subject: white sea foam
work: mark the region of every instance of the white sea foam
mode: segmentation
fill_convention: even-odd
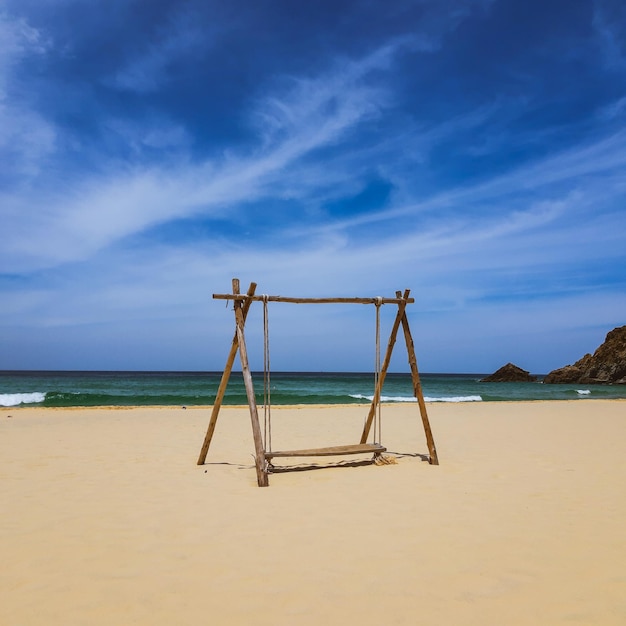
[[[381,396],[381,402],[414,402],[417,400],[413,397],[399,396]],[[373,395],[354,394],[350,394],[350,397],[357,399],[372,401],[373,399]]]
[[[436,397],[426,397],[424,398],[426,402],[451,402],[455,403],[462,402],[478,402],[482,401],[482,397],[479,395],[472,395],[468,396],[457,396],[434,398]]]
[[[413,397],[399,396],[381,396],[381,402],[414,402],[417,400]],[[369,397],[368,399],[373,399],[373,397]]]
[[[588,390],[578,389],[580,390],[576,390],[579,395],[590,395],[591,393],[591,391],[587,389]]]
[[[439,397],[426,397],[423,399],[427,402],[451,402],[455,403],[460,402],[477,402],[482,401],[482,397],[478,395],[472,395],[470,396],[461,396]],[[403,396],[381,396],[381,402],[416,402],[416,398]],[[369,401],[373,400],[373,396],[367,396],[360,394],[349,394],[356,399],[364,399]]]
[[[41,392],[33,392],[29,393],[0,394],[0,406],[10,407],[13,406],[17,406],[21,404],[34,404],[43,402],[45,400],[46,394]]]

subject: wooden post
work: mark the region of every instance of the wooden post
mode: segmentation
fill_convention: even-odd
[[[360,441],[361,444],[366,444],[377,407],[380,402],[380,398],[384,382],[391,358],[393,349],[402,317],[405,311],[406,303],[406,298],[408,298],[409,290],[405,291],[405,298],[399,300],[398,305],[398,311],[390,335],[385,356],[374,395],[367,418],[365,423]]]
[[[428,417],[420,380],[419,375],[413,340],[411,334],[406,311],[404,311],[402,317],[402,323],[407,350],[409,363],[411,371],[414,394],[418,402],[421,417],[430,455],[429,463],[435,466],[439,464],[437,452]],[[399,295],[400,291],[395,294]]]
[[[196,464],[201,465],[205,463],[208,452],[215,429],[218,416],[228,383],[239,345],[238,337],[238,333],[235,331],[230,350],[216,396],[211,415],[209,424],[198,460]],[[243,317],[245,322],[252,299],[247,299],[243,305]],[[254,295],[256,288],[256,283],[252,282],[246,294],[250,297]]]
[[[239,352],[245,386],[249,404],[255,450],[255,461],[258,486],[263,487],[269,485],[265,455],[253,384],[247,353],[244,332],[245,319],[243,313],[243,305],[241,301],[235,300],[234,311],[235,309],[236,326],[239,348]],[[238,293],[239,284],[233,281],[233,293]]]

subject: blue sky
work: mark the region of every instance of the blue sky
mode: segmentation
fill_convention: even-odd
[[[0,13],[0,369],[137,369],[220,370],[234,331],[232,313],[210,295],[230,291],[232,277],[258,282],[258,293],[310,296],[390,296],[408,287],[416,299],[409,312],[420,368],[426,372],[491,372],[509,361],[539,374],[572,362],[596,348],[610,329],[626,322],[626,7],[621,0],[452,0],[327,2],[172,0],[3,0]],[[276,370],[369,370],[374,360],[374,307],[275,305],[270,308],[272,363]],[[254,367],[261,367],[261,306],[251,312],[247,336]],[[393,317],[393,307],[383,307],[383,331]],[[405,371],[405,357],[399,352],[392,369]]]

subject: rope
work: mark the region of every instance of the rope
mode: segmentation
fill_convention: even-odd
[[[382,304],[383,298],[379,296],[375,301],[376,309],[375,352],[375,374],[374,378],[375,386],[375,395],[378,388],[381,370],[380,347],[380,308]],[[374,443],[379,443],[382,441],[381,422],[381,406],[380,397],[379,395],[374,420],[373,430],[374,432]],[[378,435],[376,432],[378,427]]]
[[[271,385],[270,374],[271,370],[270,363],[269,338],[268,307],[268,296],[263,294],[263,312],[264,334],[264,428],[265,450],[271,452],[272,448],[271,417]]]

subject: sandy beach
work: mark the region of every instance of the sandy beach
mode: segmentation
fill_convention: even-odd
[[[428,410],[441,464],[432,467],[422,459],[427,450],[417,408],[413,403],[383,407],[383,441],[397,463],[383,466],[354,464],[360,457],[317,459],[276,460],[276,465],[309,470],[272,473],[269,488],[257,488],[248,408],[223,408],[205,466],[195,465],[210,413],[208,408],[58,409],[3,409],[0,413],[0,555],[0,624],[10,626],[245,624],[269,625],[358,624],[526,625],[547,624],[622,625],[626,623],[626,453],[626,401],[581,400],[568,402],[429,404]],[[356,443],[367,407],[362,406],[273,408],[273,449]]]

